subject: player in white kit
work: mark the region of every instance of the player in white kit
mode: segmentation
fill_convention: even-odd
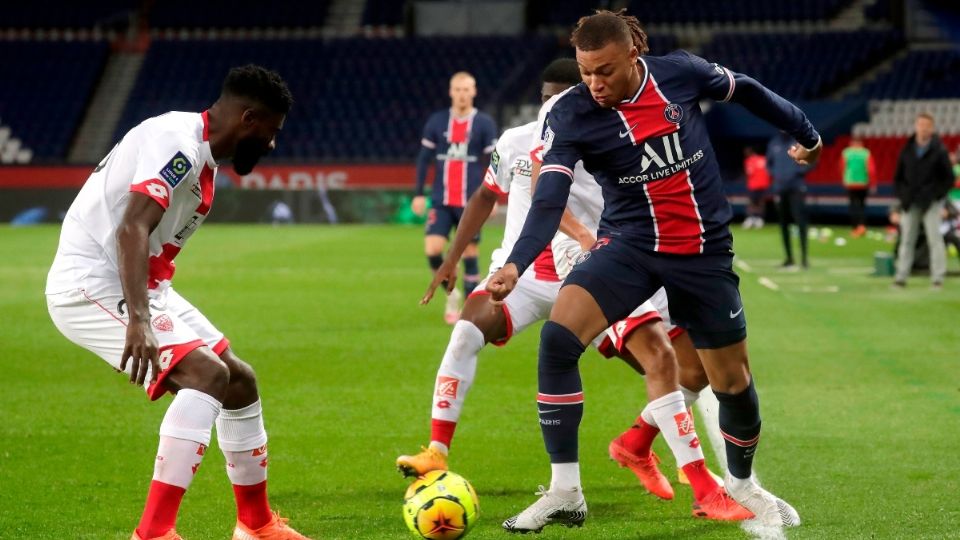
[[[266,491],[267,445],[255,375],[251,367],[233,353],[228,340],[205,316],[171,287],[175,257],[209,213],[214,197],[214,179],[219,161],[230,159],[238,175],[250,174],[259,159],[271,150],[293,100],[281,76],[256,65],[233,68],[225,79],[219,100],[203,113],[172,112],[148,119],[131,129],[95,169],[66,214],[57,252],[46,283],[48,310],[55,325],[68,339],[101,357],[110,367],[127,375],[131,383],[144,386],[151,401],[170,391],[175,395],[160,426],[160,439],[153,476],[143,515],[131,539],[180,539],[174,528],[180,502],[200,464],[216,423],[219,447],[223,451],[239,511],[233,539],[305,539],[269,508]]]
[[[570,217],[567,230],[576,240],[559,233],[553,243],[521,277],[515,290],[498,307],[480,297],[486,293],[483,282],[466,304],[461,319],[455,326],[438,372],[433,399],[430,446],[418,454],[398,457],[397,465],[404,474],[414,475],[437,469],[446,469],[446,457],[464,400],[475,375],[477,354],[486,342],[501,346],[515,333],[548,316],[556,300],[563,279],[578,255],[592,246],[603,205],[599,186],[578,164],[568,206]],[[474,196],[487,199],[465,213],[460,227],[470,234],[477,229],[499,195],[508,194],[508,216],[502,247],[492,254],[491,273],[500,267],[520,232],[531,203],[530,175],[538,156],[537,143],[546,113],[556,98],[547,99],[580,81],[579,70],[573,60],[554,61],[545,71],[543,96],[546,101],[538,122],[507,130],[499,140],[482,188]],[[642,373],[644,364],[652,373],[676,380],[676,369],[664,372],[675,361],[668,337],[683,334],[658,313],[658,307],[666,311],[666,297],[659,294],[660,306],[647,301],[626,320],[616,324],[594,341],[605,356],[620,356]],[[633,428],[611,444],[611,456],[635,472],[648,490],[662,498],[673,498],[673,489],[656,467],[657,457],[651,453],[642,459],[623,453],[620,440],[635,433],[656,434],[659,430],[651,428],[640,432]],[[719,497],[718,501],[695,505],[694,515],[714,519],[741,519],[751,516],[725,497]],[[456,241],[423,299],[427,303],[438,285],[446,278],[448,289],[452,287],[460,247]],[[698,379],[706,380],[694,351],[694,364],[699,370]],[[695,437],[690,417],[685,420],[687,433]],[[709,472],[703,467],[696,476],[709,478]],[[706,492],[716,487],[716,482],[710,478]],[[692,397],[706,382],[698,382]]]

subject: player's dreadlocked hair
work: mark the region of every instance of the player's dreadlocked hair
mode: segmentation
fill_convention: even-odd
[[[287,114],[293,103],[293,98],[286,84],[278,73],[254,64],[249,64],[244,66],[232,68],[224,81],[221,95],[225,96],[244,97],[257,101],[276,113]]]
[[[616,12],[605,10],[596,10],[596,14],[580,18],[571,36],[571,44],[579,50],[588,51],[598,50],[613,41],[617,41],[635,46],[641,55],[646,54],[649,50],[646,33],[641,27],[638,18],[626,14],[627,9],[622,9]]]
[[[564,84],[571,86],[579,84],[582,80],[577,62],[571,58],[559,58],[552,61],[544,70],[542,74],[542,82]]]

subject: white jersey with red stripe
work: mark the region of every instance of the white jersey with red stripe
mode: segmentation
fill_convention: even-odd
[[[207,113],[170,112],[144,121],[128,132],[91,174],[66,214],[55,259],[48,275],[46,293],[53,294],[82,288],[91,297],[122,294],[119,270],[116,236],[131,192],[145,194],[166,210],[149,238],[149,261],[148,288],[152,296],[157,296],[167,288],[174,273],[174,259],[187,240],[206,218],[212,204],[217,163],[213,159],[208,138]]]
[[[500,195],[506,195],[508,199],[506,224],[501,246],[491,254],[491,272],[501,267],[512,249],[518,237],[530,208],[532,198],[530,190],[531,166],[529,151],[529,141],[536,127],[536,121],[506,130],[498,140],[483,180],[484,187]]]

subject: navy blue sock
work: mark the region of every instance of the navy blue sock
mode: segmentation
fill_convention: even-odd
[[[463,260],[464,272],[463,283],[466,296],[469,296],[477,286],[480,278],[478,261],[477,257],[465,257]]]
[[[569,463],[578,461],[578,429],[583,413],[583,399],[582,384],[578,367],[578,361],[585,349],[579,338],[566,328],[552,321],[547,321],[542,328],[539,353],[538,374],[538,391],[537,402],[541,429],[546,448],[552,463]]]
[[[443,259],[442,255],[428,255],[427,258],[429,265],[434,272],[442,266]]]
[[[759,401],[752,378],[747,388],[738,394],[730,394],[713,391],[719,402],[719,425],[724,438],[727,457],[727,466],[732,476],[742,479],[750,478],[753,459],[759,439],[761,427],[761,420],[759,412]]]

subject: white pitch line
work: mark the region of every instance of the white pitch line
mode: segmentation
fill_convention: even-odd
[[[779,285],[772,280],[762,275],[758,280],[759,284],[771,290],[776,291],[780,289]]]
[[[801,287],[799,290],[806,293],[836,293],[840,290],[839,286],[832,285],[828,286],[822,286],[818,287],[808,286]]]
[[[868,274],[874,271],[873,267],[865,267],[831,267],[827,268],[827,273],[832,274]]]
[[[753,271],[752,267],[745,261],[741,259],[735,259],[734,264],[737,268],[743,271],[748,273],[752,273]]]

